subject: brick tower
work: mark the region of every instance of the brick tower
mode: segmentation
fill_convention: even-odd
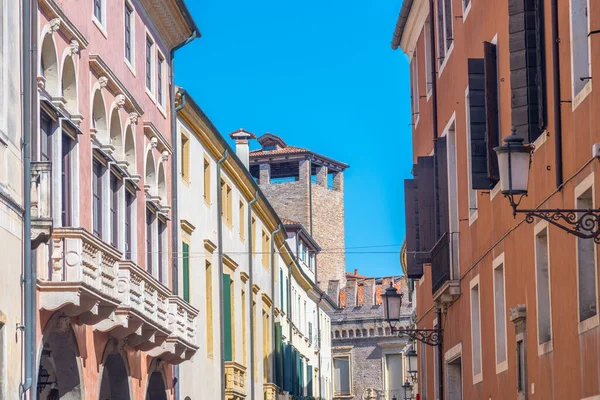
[[[307,229],[323,250],[318,256],[317,273],[317,282],[320,288],[330,294],[334,300],[338,301],[338,293],[346,284],[345,271],[344,188],[343,172],[348,165],[313,152],[307,149],[287,145],[280,137],[267,133],[257,138],[262,148],[250,152],[250,172],[258,181],[260,187],[280,217],[299,222]]]

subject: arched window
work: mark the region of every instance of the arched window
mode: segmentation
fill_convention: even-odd
[[[69,56],[65,59],[63,66],[62,73],[62,78],[61,82],[62,86],[62,95],[66,102],[65,108],[72,114],[74,114],[78,111],[77,96],[77,86],[75,66],[74,64],[73,57]]]
[[[362,330],[358,329],[356,331],[356,337],[361,337],[361,331]]]
[[[110,121],[110,141],[111,145],[115,148],[115,154],[117,158],[121,158],[123,149],[122,143],[121,126],[121,121],[119,115],[118,108],[114,108],[111,114]]]
[[[374,330],[375,329],[370,329],[369,332],[369,336],[373,336],[375,335]]]
[[[104,101],[100,90],[96,90],[94,94],[92,109],[92,127],[96,132],[96,137],[101,143],[108,144],[109,140],[107,132],[107,126],[106,113]]]
[[[349,337],[352,338],[354,337],[354,330],[349,330]]]
[[[383,330],[380,326],[380,328],[378,328],[378,334],[379,336],[383,336]]]
[[[145,172],[145,184],[149,189],[150,194],[155,194],[156,177],[154,161],[153,155],[151,150],[149,150],[146,157]]]
[[[367,329],[363,329],[362,331],[362,335],[363,337],[367,337],[368,335]]]
[[[134,140],[133,131],[131,125],[128,125],[126,129],[125,136],[125,145],[124,154],[125,160],[129,164],[127,168],[130,173],[134,174],[136,171],[136,163],[135,144]]]
[[[388,336],[390,335],[390,328],[385,328],[385,335]]]
[[[340,338],[340,333],[337,329],[335,332],[335,338]]]
[[[44,87],[49,94],[54,96],[58,95],[58,68],[57,57],[54,44],[53,36],[49,33],[44,36],[41,49],[41,60],[40,71],[45,81]]]
[[[346,330],[342,330],[342,338],[346,338],[347,337],[347,333]]]
[[[159,166],[158,175],[157,193],[161,198],[161,203],[163,204],[167,204],[167,197],[166,178],[164,166],[164,163],[161,162]]]

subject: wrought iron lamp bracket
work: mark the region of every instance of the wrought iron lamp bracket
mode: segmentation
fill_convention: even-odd
[[[534,218],[538,218],[546,221],[551,224],[560,228],[580,238],[587,239],[593,239],[596,244],[600,244],[600,209],[537,209],[529,210],[526,209],[522,210],[516,210],[517,213],[526,213],[525,221],[530,224],[534,222]]]
[[[418,329],[396,328],[392,327],[392,332],[397,333],[401,336],[407,336],[414,340],[418,340],[418,341],[430,346],[439,346],[442,342],[442,334],[441,330],[437,329]]]

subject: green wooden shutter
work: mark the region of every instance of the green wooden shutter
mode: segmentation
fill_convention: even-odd
[[[307,396],[313,396],[313,369],[311,365],[307,365]]]
[[[283,383],[284,379],[283,374],[283,370],[282,339],[282,328],[279,322],[275,324],[275,354],[276,372],[275,370],[276,376],[276,385],[281,388],[283,388]]]
[[[291,350],[291,346],[288,344],[284,344],[284,363],[285,367],[284,372],[284,390],[292,394],[293,388],[293,356]]]
[[[185,301],[189,302],[189,244],[183,242],[182,246],[183,272],[183,297]]]
[[[222,281],[223,304],[224,322],[224,329],[223,333],[224,337],[224,354],[223,356],[225,361],[233,361],[232,354],[232,329],[231,306],[231,282],[229,274],[223,274]]]

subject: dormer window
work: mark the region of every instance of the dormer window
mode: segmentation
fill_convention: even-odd
[[[276,149],[275,145],[267,145],[266,147],[265,145],[263,149],[266,151],[276,150]]]

